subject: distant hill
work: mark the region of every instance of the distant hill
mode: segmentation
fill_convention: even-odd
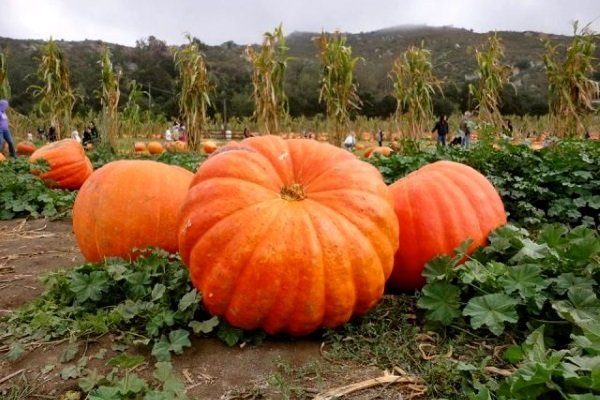
[[[394,60],[411,45],[423,44],[432,51],[436,75],[445,79],[445,99],[439,99],[436,105],[440,107],[464,108],[468,99],[466,83],[475,78],[474,47],[484,43],[488,35],[454,27],[399,26],[366,33],[346,34],[354,54],[365,59],[357,66],[356,77],[364,104],[363,113],[370,116],[386,116],[395,109],[395,103],[390,96],[392,83],[388,76]],[[114,64],[123,70],[122,89],[122,103],[126,102],[129,80],[136,79],[151,95],[142,106],[147,109],[150,105],[153,112],[169,116],[177,114],[175,70],[172,55],[173,47],[152,36],[140,41],[133,47],[87,40],[75,42],[59,41],[68,61],[72,77],[72,84],[81,96],[77,111],[82,113],[100,108],[99,102],[94,93],[98,89],[100,69],[98,62],[102,46],[107,45],[112,50]],[[505,62],[513,67],[511,81],[516,91],[506,89],[504,106],[506,113],[545,112],[547,82],[541,57],[544,50],[543,39],[567,45],[570,37],[532,32],[498,32],[505,47]],[[250,66],[244,57],[244,47],[231,41],[215,46],[201,44],[211,75],[217,85],[214,112],[221,109],[222,100],[227,98],[229,115],[248,115],[252,114]],[[294,59],[289,63],[286,85],[292,114],[310,116],[323,111],[323,106],[318,103],[319,76],[320,72],[315,46],[311,39],[319,33],[305,32],[293,32],[287,36],[287,44]],[[13,92],[12,104],[23,113],[32,110],[33,101],[26,88],[36,82],[37,58],[42,41],[0,38],[0,47],[7,55],[9,77]]]

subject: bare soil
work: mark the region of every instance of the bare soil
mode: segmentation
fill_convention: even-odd
[[[173,359],[174,368],[188,387],[188,396],[193,399],[247,399],[312,398],[321,391],[380,376],[384,373],[377,369],[328,360],[320,353],[321,341],[317,338],[288,340],[267,339],[263,344],[229,347],[216,339],[196,338],[191,348]],[[46,273],[82,264],[84,260],[77,247],[70,221],[22,220],[0,221],[0,316],[5,315],[39,295],[43,288],[38,278]],[[69,390],[78,390],[76,379],[63,380],[59,374],[65,366],[58,360],[67,341],[56,343],[45,343],[29,351],[16,362],[9,363],[0,356],[0,381],[14,372],[23,371],[0,385],[0,398],[4,398],[11,386],[28,387],[34,392],[29,396],[15,397],[19,399],[58,398]],[[88,368],[95,368],[106,373],[111,369],[104,364],[115,353],[111,348],[112,337],[108,335],[97,340],[79,343],[80,354],[89,357]],[[394,384],[356,393],[346,398],[359,399],[398,399],[403,398]],[[135,373],[151,380],[153,368],[144,362]],[[103,360],[95,358],[100,349],[109,349]],[[148,349],[142,348],[136,350],[151,360]]]

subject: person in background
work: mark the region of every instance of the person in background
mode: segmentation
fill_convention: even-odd
[[[94,122],[92,121],[90,121],[88,125],[89,129],[90,129],[91,139],[93,143],[97,143],[99,140],[99,134],[96,127]]]
[[[380,147],[383,146],[384,134],[381,128],[379,128],[376,137],[376,141],[377,139],[378,144]]]
[[[45,131],[44,127],[38,127],[37,130],[38,139],[40,140],[44,140],[45,138]]]
[[[446,138],[449,131],[448,116],[442,113],[439,120],[435,125],[431,133],[437,132],[437,144],[443,147],[447,146],[446,145]]]
[[[460,123],[459,128],[462,132],[463,133],[463,137],[462,144],[464,148],[469,148],[470,144],[470,132],[471,134],[470,128],[471,120],[470,122],[471,113],[468,111],[466,111]]]
[[[171,130],[172,129],[168,128],[165,131],[165,140],[170,142],[171,141],[173,140]]]
[[[71,138],[77,141],[77,143],[81,143],[82,141],[82,140],[78,131],[76,129],[71,132]]]
[[[354,132],[350,132],[346,137],[344,140],[343,144],[345,148],[349,151],[353,151],[356,144],[356,140]]]
[[[85,146],[88,144],[92,143],[92,140],[91,131],[88,124],[88,126],[86,126],[83,132],[83,136],[82,141],[83,146]]]
[[[28,131],[27,134],[27,141],[32,142],[34,140],[33,135],[31,131]]]
[[[245,127],[243,131],[243,137],[246,138],[247,138],[252,136],[249,131],[247,127]]]
[[[9,121],[6,112],[9,106],[9,102],[5,99],[1,99],[0,102],[0,151],[2,151],[5,141],[8,143],[10,157],[16,158],[16,153],[14,144],[12,136],[9,129]]]
[[[47,140],[50,142],[52,142],[56,141],[57,137],[56,136],[56,129],[52,123],[49,128],[47,134]]]

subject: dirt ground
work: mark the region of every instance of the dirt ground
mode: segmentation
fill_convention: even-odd
[[[263,344],[229,347],[215,339],[196,338],[192,347],[173,359],[174,368],[188,388],[187,395],[193,399],[247,399],[312,398],[321,391],[380,376],[384,373],[377,369],[330,361],[320,353],[321,342],[318,338],[294,340],[279,340],[267,339]],[[0,315],[6,315],[41,293],[43,287],[37,278],[48,272],[75,266],[85,261],[78,249],[72,232],[71,221],[25,220],[0,221]],[[0,384],[0,398],[14,385],[28,386],[35,389],[31,396],[18,398],[58,398],[64,391],[77,389],[77,379],[63,380],[58,374],[64,366],[58,361],[66,342],[46,344],[28,352],[14,363],[5,362],[0,353],[0,380],[16,372],[20,373]],[[80,343],[80,348],[89,359],[88,368],[96,368],[105,372],[109,370],[102,361],[93,357],[102,348],[110,348],[112,338],[108,335],[95,342]],[[402,399],[402,395],[391,385],[357,393],[347,398],[358,399]],[[147,378],[152,375],[152,366],[145,363],[135,372]],[[141,348],[136,350],[151,360],[147,349]],[[110,349],[105,360],[115,353]]]

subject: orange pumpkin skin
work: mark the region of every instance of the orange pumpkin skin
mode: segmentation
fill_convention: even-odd
[[[215,142],[211,141],[207,141],[203,143],[203,151],[208,154],[210,154],[217,150],[218,147]]]
[[[74,190],[80,188],[93,171],[93,167],[82,146],[75,139],[64,139],[59,141],[46,144],[38,149],[30,156],[29,160],[32,164],[39,160],[46,160],[49,165],[49,170],[43,173],[37,170],[33,167],[31,173],[38,175],[49,187]]]
[[[162,145],[160,142],[152,141],[147,144],[147,149],[150,154],[161,154],[163,151],[164,150]]]
[[[7,158],[3,155],[5,154],[0,153],[0,161],[5,161],[6,159]]]
[[[421,288],[425,283],[422,273],[426,262],[438,255],[452,255],[455,248],[470,237],[473,241],[466,253],[471,254],[475,249],[485,244],[489,233],[494,229],[506,223],[506,215],[502,201],[498,193],[491,183],[479,172],[466,165],[449,161],[440,161],[427,165],[399,180],[390,186],[395,202],[395,208],[400,227],[399,239],[401,246],[396,254],[393,272],[388,283],[391,288],[409,291]]]
[[[386,157],[390,155],[393,151],[393,149],[389,147],[385,146],[378,146],[373,148],[367,153],[365,153],[365,157],[371,157],[375,154],[379,154]]]
[[[298,336],[307,334],[321,327],[336,327],[371,308],[382,297],[385,281],[391,272],[393,257],[398,245],[398,228],[391,195],[377,170],[348,152],[331,145],[303,139],[285,140],[277,136],[268,135],[244,139],[238,147],[226,147],[226,151],[215,153],[200,166],[192,182],[181,212],[179,227],[179,250],[184,262],[189,268],[192,282],[203,294],[203,303],[212,314],[224,317],[230,324],[245,329],[261,328],[271,334],[283,332]]]
[[[137,153],[146,151],[146,143],[142,142],[135,142],[134,147],[134,151]]]
[[[82,187],[76,198],[73,209],[73,230],[82,253],[88,261],[95,262],[101,261],[106,257],[135,258],[140,254],[133,249],[143,249],[149,246],[160,248],[170,252],[176,252],[178,247],[177,238],[177,217],[192,178],[194,174],[182,168],[148,160],[120,160],[107,164],[94,172]]]
[[[31,155],[36,150],[36,146],[33,143],[25,141],[26,142],[19,142],[16,147],[16,150],[17,154],[22,155]]]

